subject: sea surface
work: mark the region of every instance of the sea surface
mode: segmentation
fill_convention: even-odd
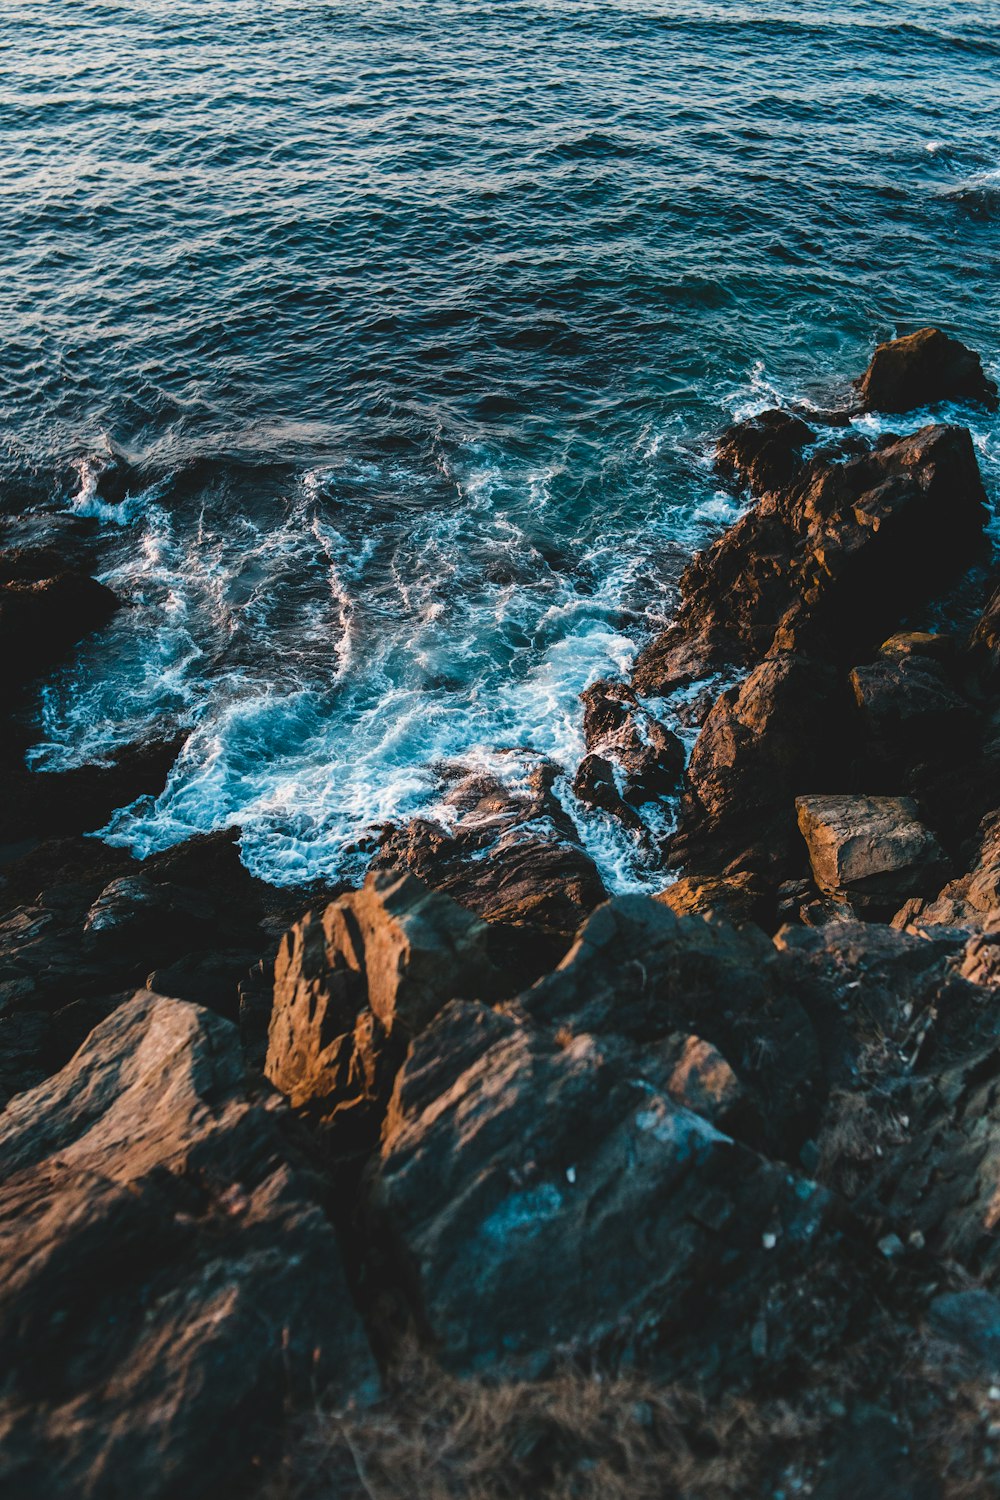
[[[361,873],[373,828],[439,809],[449,773],[473,764],[516,778],[539,755],[572,770],[582,752],[580,690],[599,675],[624,672],[638,648],[669,616],[682,563],[740,511],[711,472],[711,441],[724,422],[780,400],[843,401],[877,340],[935,321],[980,350],[995,375],[1000,354],[1000,4],[995,0],[857,0],[788,4],[615,0],[126,0],[3,0],[0,16],[0,492],[14,502],[97,517],[106,581],[133,605],[38,689],[36,766],[57,769],[100,760],[134,742],[190,730],[163,795],[119,811],[104,834],[144,855],[204,830],[239,824],[246,865],[278,884]],[[658,879],[641,847],[577,806],[562,792],[613,889],[638,889]],[[998,425],[973,417],[984,472],[995,493],[1000,454]]]

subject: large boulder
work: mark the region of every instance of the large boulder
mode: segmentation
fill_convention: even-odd
[[[657,696],[729,663],[753,662],[772,650],[805,652],[849,665],[870,654],[903,617],[949,583],[983,552],[986,515],[985,496],[969,432],[959,427],[930,426],[843,463],[817,456],[789,488],[769,493],[688,567],[681,581],[682,600],[675,622],[638,657],[632,679],[638,692]]]
[[[265,1072],[297,1109],[306,1109],[317,1121],[372,1128],[384,1108],[397,1069],[410,1042],[451,998],[498,998],[504,981],[494,961],[494,936],[487,924],[446,896],[429,890],[407,872],[370,873],[362,890],[344,895],[320,913],[307,913],[284,937],[277,957]]]
[[[891,914],[906,897],[929,891],[944,868],[944,858],[936,837],[920,822],[916,805],[910,798],[825,795],[812,795],[796,798],[799,827],[808,849],[813,874],[820,891],[862,909],[878,909]]]
[[[856,1308],[851,1274],[843,1262],[829,1198],[816,1185],[758,1157],[661,1088],[638,1057],[624,1064],[591,1034],[551,1037],[512,1015],[456,1001],[416,1040],[397,1081],[372,1188],[372,1206],[409,1279],[421,1318],[446,1363],[456,1370],[535,1374],[569,1357],[639,1358],[672,1375],[696,1371],[700,1383],[746,1372],[761,1359],[786,1370],[805,1367]],[[716,1099],[725,1077],[717,1075],[707,1094]]]
[[[11,1101],[0,1121],[0,1347],[0,1493],[44,1500],[115,1500],[125,1493],[160,1500],[234,1493],[277,1436],[283,1403],[327,1388],[337,1399],[368,1398],[377,1388],[377,1373],[344,1273],[337,1238],[287,1140],[283,1106],[275,1096],[253,1100],[247,1095],[236,1027],[190,1004],[142,992],[99,1025],[67,1068],[40,1087]]]
[[[902,786],[916,791],[916,783],[941,763],[953,765],[959,752],[968,754],[979,738],[980,715],[956,685],[949,667],[930,656],[900,650],[888,652],[884,651],[872,662],[856,667],[850,674],[851,687],[859,712],[870,785],[873,777],[886,785],[887,790]]]
[[[995,409],[997,402],[997,385],[985,376],[979,356],[959,341],[931,326],[878,346],[858,387],[863,410],[899,413],[944,401],[971,402]]]

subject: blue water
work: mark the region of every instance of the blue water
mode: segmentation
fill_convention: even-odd
[[[827,4],[637,3],[633,0],[373,0],[352,4],[305,0],[8,0],[0,9],[0,415],[5,502],[98,516],[107,581],[135,605],[39,690],[36,765],[67,768],[181,726],[192,731],[162,797],[118,813],[106,835],[143,853],[206,829],[240,823],[246,864],[278,883],[360,871],[372,827],[436,809],[450,767],[488,764],[515,778],[541,753],[571,770],[581,751],[578,692],[599,673],[620,672],[670,610],[682,561],[738,512],[710,472],[711,436],[730,415],[794,396],[830,404],[864,366],[875,340],[934,321],[963,336],[995,369],[1000,351],[1000,9],[995,0],[864,0]],[[624,889],[656,878],[637,845],[573,807],[610,883]],[[127,500],[109,505],[94,487],[112,453],[136,466]],[[1000,466],[998,429],[977,418],[974,427],[988,477]]]

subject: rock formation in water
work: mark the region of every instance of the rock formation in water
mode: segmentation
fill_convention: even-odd
[[[690,1460],[684,1494],[712,1495],[713,1453],[740,1442],[754,1452],[759,1491],[890,1497],[990,1495],[1000,1481],[993,1418],[1000,1367],[1000,1049],[1000,591],[987,569],[986,507],[971,438],[951,421],[868,442],[838,414],[762,413],[721,436],[719,470],[756,500],[686,571],[677,618],[640,656],[631,682],[596,682],[583,697],[586,757],[571,782],[578,798],[649,843],[648,806],[677,808],[660,896],[608,899],[567,811],[557,767],[535,765],[518,793],[469,768],[452,768],[442,821],[385,831],[364,889],[276,893],[246,874],[232,829],[141,861],[82,836],[118,804],[161,787],[177,745],[136,746],[110,766],[29,776],[15,716],[24,684],[111,617],[120,602],[93,580],[92,539],[75,524],[27,552],[13,522],[0,561],[0,632],[6,645],[0,937],[1,1495],[51,1497],[262,1495],[282,1454],[304,1495],[381,1495],[350,1432],[386,1434],[417,1349],[438,1428],[450,1433],[468,1391],[496,1410],[518,1410],[514,1389],[584,1391],[585,1371],[639,1374],[651,1392],[620,1419]],[[996,396],[976,357],[940,332],[926,330],[878,349],[860,387],[862,406],[887,412]],[[552,1413],[525,1423],[516,1450],[531,1493],[571,1495],[580,1462],[624,1463],[617,1436],[594,1429],[594,1458],[565,1453]],[[679,691],[698,736],[690,755],[659,715]],[[972,630],[934,631],[930,611],[947,597]],[[347,1467],[323,1488],[324,1453],[343,1450]],[[670,1401],[671,1427],[633,1414]]]

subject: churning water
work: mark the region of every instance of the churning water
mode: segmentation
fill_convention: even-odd
[[[204,830],[239,823],[247,865],[277,883],[359,871],[372,827],[434,809],[449,764],[520,766],[534,753],[573,767],[581,751],[579,691],[598,674],[620,672],[670,610],[679,566],[737,511],[708,464],[712,434],[730,415],[794,396],[829,405],[864,366],[874,340],[937,321],[996,361],[1000,351],[1000,7],[992,0],[862,0],[773,4],[633,0],[7,0],[0,10],[1,403],[6,492],[99,518],[107,582],[134,605],[39,689],[37,765],[64,769],[183,727],[191,732],[162,797],[118,812],[105,836],[145,853]],[[584,826],[612,885],[646,879],[639,851],[596,824]],[[132,465],[128,497],[111,504],[95,482],[113,454]],[[980,419],[975,428],[987,471],[997,464],[998,431]]]

